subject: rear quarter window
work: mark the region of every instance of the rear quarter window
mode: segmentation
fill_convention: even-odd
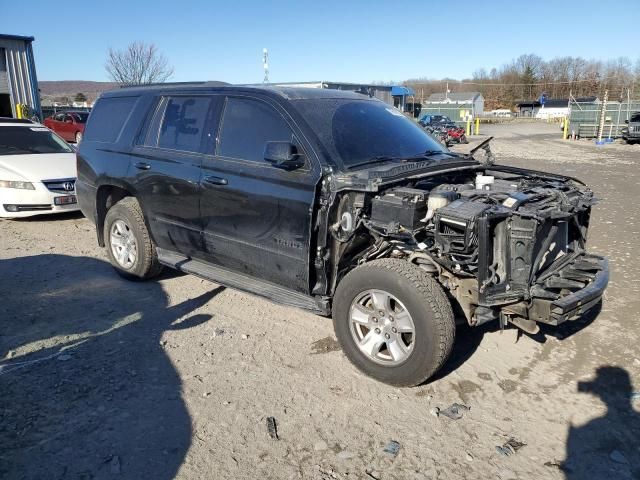
[[[84,140],[88,141],[107,142],[115,142],[118,138],[138,98],[139,97],[111,97],[100,99],[96,104],[93,109],[84,134]]]

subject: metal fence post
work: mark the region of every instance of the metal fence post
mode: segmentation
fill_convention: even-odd
[[[599,125],[598,127],[597,144],[602,144],[602,138],[604,126],[606,115],[606,108],[608,97],[608,90],[605,90],[602,106]]]

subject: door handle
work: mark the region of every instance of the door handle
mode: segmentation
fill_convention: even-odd
[[[218,177],[214,176],[205,176],[203,180],[207,183],[209,184],[216,185],[227,185],[229,181],[225,178]]]
[[[152,166],[148,163],[144,162],[138,162],[134,164],[134,167],[141,170],[149,170],[151,167]]]

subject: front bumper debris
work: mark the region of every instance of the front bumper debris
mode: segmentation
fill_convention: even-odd
[[[596,255],[583,254],[568,263],[560,269],[545,277],[544,281],[533,286],[531,290],[532,298],[528,311],[528,319],[553,325],[558,325],[568,320],[574,320],[580,317],[600,302],[609,281],[609,269],[607,259]]]

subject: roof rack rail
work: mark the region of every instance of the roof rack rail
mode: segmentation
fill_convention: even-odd
[[[227,86],[231,85],[230,83],[221,81],[190,81],[188,82],[175,82],[153,83],[137,85],[120,85],[120,88],[152,88],[178,86],[213,86],[211,87],[220,86]]]

